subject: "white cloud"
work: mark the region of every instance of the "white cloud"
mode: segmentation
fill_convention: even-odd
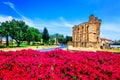
[[[73,26],[74,25],[79,23],[76,23],[76,21],[71,22],[66,20],[64,17],[59,17],[59,19],[57,20],[52,20],[46,21],[39,19],[41,20],[36,20],[30,19],[24,16],[19,12],[16,10],[18,9],[16,9],[14,4],[10,2],[3,2],[3,4],[7,5],[21,17],[22,18],[16,18],[14,19],[21,20],[22,20],[26,22],[26,24],[32,27],[35,27],[41,30],[42,29],[45,27],[47,27],[50,32],[53,33],[62,33],[60,34],[65,33],[67,34],[68,32],[71,36],[71,34],[70,34],[72,30],[71,30]],[[7,17],[9,16],[4,17],[2,15],[2,18],[0,18],[4,20],[3,21],[5,21],[5,19],[7,20],[8,20]],[[4,19],[3,18],[6,18]]]
[[[14,18],[11,16],[0,16],[0,22],[3,22],[12,20]]]
[[[55,33],[59,33],[65,35],[72,35],[72,27],[77,24],[79,24],[82,22],[80,21],[69,21],[62,17],[62,19],[58,18],[58,20],[51,20],[47,21],[40,19],[35,20],[27,18],[15,18],[11,16],[2,16],[1,14],[0,19],[0,21],[3,22],[7,20],[8,21],[13,19],[13,18],[18,20],[22,20],[26,22],[26,24],[32,27],[38,28],[39,30],[43,30],[44,27],[48,27],[47,28],[49,32],[49,33],[53,34]],[[119,26],[120,24],[118,23],[114,24],[116,23],[103,23],[101,26],[101,37],[102,37],[114,40],[117,39],[119,39],[120,37],[120,31]]]
[[[41,20],[35,20],[24,17],[25,18],[15,18],[11,16],[4,16],[0,15],[0,21],[3,22],[8,21],[14,19],[18,20],[22,20],[25,21],[26,24],[32,27],[38,28],[39,30],[43,30],[44,27],[48,27],[47,28],[51,34],[56,33],[58,33],[66,35],[73,35],[71,34],[72,32],[72,28],[74,24],[72,24],[72,22],[65,20],[67,21],[64,21],[60,19],[56,20],[52,20],[46,21],[39,19]]]
[[[20,16],[20,17],[25,18],[21,13],[16,10],[18,9],[16,9],[14,4],[10,2],[1,2],[4,4],[8,6]]]
[[[63,19],[59,18],[56,20],[48,20],[48,21],[40,19],[35,20],[31,19],[23,19],[27,24],[31,26],[32,24],[33,26],[31,27],[35,27],[41,30],[43,30],[44,26],[45,27],[48,29],[49,33],[54,34],[55,33],[59,33],[65,35],[72,35],[72,27],[76,24],[78,24],[82,21],[69,21],[62,17],[62,18]]]
[[[16,10],[18,9],[16,9],[14,4],[10,2],[4,2],[2,3],[8,6],[20,16],[22,18],[15,18],[14,19],[21,20],[25,21],[28,26],[29,24],[29,26],[37,28],[41,30],[45,27],[47,27],[50,33],[60,33],[66,35],[72,35],[72,27],[75,25],[82,23],[82,22],[78,20],[79,21],[73,20],[75,21],[69,21],[67,20],[63,17],[62,16],[60,17],[56,20],[51,20],[47,21],[40,19],[36,20],[30,19],[24,16],[19,12]],[[116,23],[102,23],[101,28],[101,37],[103,37],[111,39],[119,39],[120,37],[120,31],[119,26],[120,24]],[[8,21],[13,19],[13,18],[12,16],[0,16],[0,22],[3,22],[7,20]]]
[[[118,23],[105,23],[107,24],[102,24],[101,30],[106,31],[107,31],[110,32],[108,31],[113,32],[120,32],[120,28],[119,30],[120,24]]]
[[[15,8],[15,5],[13,3],[10,2],[2,2],[4,4],[10,7],[14,12],[16,12],[21,18],[14,18],[14,19],[21,20],[25,21],[27,25],[29,25],[29,26],[33,26],[33,27],[36,26],[33,21],[25,17],[25,16],[23,16],[19,11],[17,11],[17,9]],[[9,18],[9,16],[4,17],[4,16],[1,16],[1,22],[7,21],[6,20],[9,20],[8,18]],[[12,17],[10,16],[10,17]],[[13,18],[12,18],[13,19]],[[11,20],[11,19],[10,20]]]
[[[10,2],[2,2],[2,3],[7,5],[11,8],[15,10],[14,4]]]
[[[120,39],[120,34],[119,36],[120,32],[120,28],[119,30],[120,24],[120,23],[116,23],[118,22],[114,23],[116,22],[112,23],[103,23],[101,26],[101,37],[103,37],[114,40],[118,39],[116,40]]]

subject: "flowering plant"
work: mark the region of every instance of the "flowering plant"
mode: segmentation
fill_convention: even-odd
[[[13,51],[3,52],[5,51],[0,51],[0,80],[47,80],[45,79],[50,80],[119,80],[120,78],[120,55],[118,54],[114,54],[111,52],[94,52],[78,51],[74,52],[66,51],[59,49],[47,52],[42,52],[30,49],[30,50]]]

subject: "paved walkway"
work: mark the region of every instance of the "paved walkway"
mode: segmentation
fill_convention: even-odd
[[[13,51],[27,49],[25,50],[29,49],[38,50],[45,52],[45,51],[49,51],[53,50],[57,48],[64,49],[68,47],[64,45],[65,46],[58,46],[54,48],[43,48],[45,49],[41,48],[36,48],[38,47],[34,48],[21,48],[23,47],[19,48],[21,47],[17,48],[6,48],[0,49],[0,50],[7,51]]]

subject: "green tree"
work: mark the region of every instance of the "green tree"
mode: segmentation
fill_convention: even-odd
[[[55,42],[55,35],[50,35],[50,41],[49,39],[50,45],[53,45]]]
[[[0,28],[0,35],[4,37],[6,37],[6,46],[10,46],[9,45],[8,39],[9,40],[8,38],[10,34],[10,29],[11,31],[10,26],[9,22],[10,23],[11,22],[7,21],[6,22],[2,22]]]
[[[24,21],[20,21],[16,20],[13,19],[10,23],[11,29],[10,35],[13,40],[14,38],[17,43],[17,46],[21,46],[20,45],[24,40],[26,40],[27,37],[26,37],[28,25],[26,25]]]
[[[42,35],[43,42],[46,44],[49,40],[50,36],[49,38],[49,34],[47,28],[44,28]]]
[[[65,39],[63,35],[58,33],[56,33],[55,35],[54,33],[56,40],[56,46],[59,42],[59,44],[64,44],[65,43]]]
[[[29,46],[30,44],[31,43],[29,42],[34,41],[35,35],[34,37],[35,32],[34,34],[34,28],[33,27],[29,27],[27,30],[26,38],[27,36],[26,40],[28,43]]]
[[[58,41],[60,44],[64,44],[65,42],[64,36],[60,34],[58,36]]]
[[[28,27],[27,31],[26,40],[28,43],[28,45],[30,45],[30,41],[37,41],[37,42],[41,40],[42,36],[39,30],[33,27]]]
[[[65,40],[66,42],[65,41],[66,45],[69,41],[72,41],[72,36],[66,36]]]
[[[33,30],[34,34],[34,41],[39,42],[41,41],[42,37],[42,35],[38,29],[34,28],[34,32]]]

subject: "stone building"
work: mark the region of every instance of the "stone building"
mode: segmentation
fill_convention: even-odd
[[[75,25],[72,30],[73,30],[72,33],[73,31],[72,36],[72,41],[73,47],[82,47],[91,48],[89,47],[96,48],[100,48],[100,30],[101,20],[96,17],[93,16],[95,15],[91,15],[89,18],[89,21],[78,25]]]

